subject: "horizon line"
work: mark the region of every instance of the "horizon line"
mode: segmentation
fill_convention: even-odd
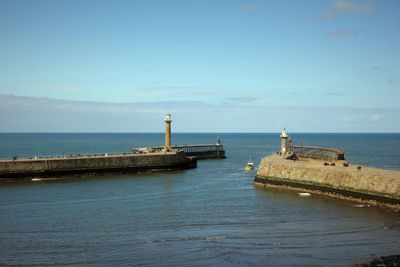
[[[11,132],[3,131],[5,132],[0,131],[0,134],[165,134],[165,132],[157,132],[153,131],[145,132],[136,132],[124,131],[118,132],[96,131],[90,132],[92,131],[81,131],[83,132],[75,131],[64,131],[66,132],[58,131],[23,131],[19,132],[9,131]],[[175,132],[172,132],[172,134],[232,134],[278,134],[282,131],[251,131],[247,132],[239,131],[214,131],[210,132],[202,131],[197,132],[193,131],[179,131]],[[299,134],[400,134],[400,132],[322,132],[300,131],[294,131],[288,133]]]

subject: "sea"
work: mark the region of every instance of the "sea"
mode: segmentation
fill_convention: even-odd
[[[256,171],[244,171],[244,167],[251,156],[257,167],[262,157],[279,151],[280,133],[172,133],[172,144],[211,144],[220,138],[226,151],[227,159],[200,160],[196,169],[154,173],[89,175],[58,180],[47,180],[23,182],[0,182],[0,266],[350,266],[356,263],[368,262],[378,256],[400,254],[400,213],[315,194],[308,197],[300,197],[299,192],[282,189],[260,188],[252,185]],[[97,153],[128,152],[134,147],[162,145],[164,140],[163,133],[0,133],[0,158]],[[348,134],[290,133],[295,144],[343,148],[349,164],[361,164],[396,170],[400,170],[400,134]]]

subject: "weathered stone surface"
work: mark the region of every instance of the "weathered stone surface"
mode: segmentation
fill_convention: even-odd
[[[195,166],[190,159],[185,156],[184,152],[167,152],[163,153],[135,154],[103,156],[62,158],[30,159],[12,160],[0,160],[0,179],[15,178],[37,177],[49,175],[60,175],[80,173],[91,173],[115,171],[144,171],[149,170],[189,168]]]
[[[263,158],[258,169],[256,178],[267,178],[271,180],[278,180],[307,185],[314,185],[332,189],[337,189],[365,194],[366,196],[371,195],[380,196],[400,200],[400,171],[382,169],[362,166],[360,170],[356,167],[360,165],[350,165],[347,167],[342,166],[341,162],[336,162],[335,166],[325,166],[324,161],[308,159],[303,159],[296,161],[284,159],[278,155],[274,155]]]

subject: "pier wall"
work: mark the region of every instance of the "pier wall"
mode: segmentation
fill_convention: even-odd
[[[177,145],[171,146],[172,150],[180,151],[184,152],[186,156],[190,157],[194,157],[200,160],[203,159],[225,159],[226,157],[225,151],[223,145],[221,144],[197,144],[193,145]],[[162,151],[164,147],[158,146],[156,147],[150,147],[151,150],[156,151]]]
[[[42,177],[88,173],[119,172],[131,172],[146,171],[165,170],[182,169],[196,167],[196,159],[187,158],[183,152],[169,152],[165,153],[135,154],[89,157],[78,157],[56,158],[34,159],[8,160],[0,160],[0,179],[16,179],[32,177]]]
[[[335,164],[335,166],[324,166],[324,162],[319,160],[297,160],[299,161],[286,160],[276,155],[264,157],[259,166],[256,177],[254,181],[257,184],[267,184],[289,186],[321,191],[357,198],[375,200],[381,202],[387,202],[393,204],[400,204],[400,171],[380,169],[363,166],[360,170],[357,165],[352,165],[345,167],[340,164]]]
[[[185,152],[185,155],[188,156],[195,157],[198,159],[222,159],[226,158],[225,153],[225,151],[221,150],[223,151],[207,151],[189,152]]]

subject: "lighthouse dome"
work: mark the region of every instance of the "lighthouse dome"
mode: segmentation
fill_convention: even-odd
[[[172,122],[171,115],[170,113],[167,113],[164,120],[166,121],[164,122]]]
[[[287,138],[288,136],[288,135],[285,128],[284,129],[281,134],[282,139],[283,138]]]

